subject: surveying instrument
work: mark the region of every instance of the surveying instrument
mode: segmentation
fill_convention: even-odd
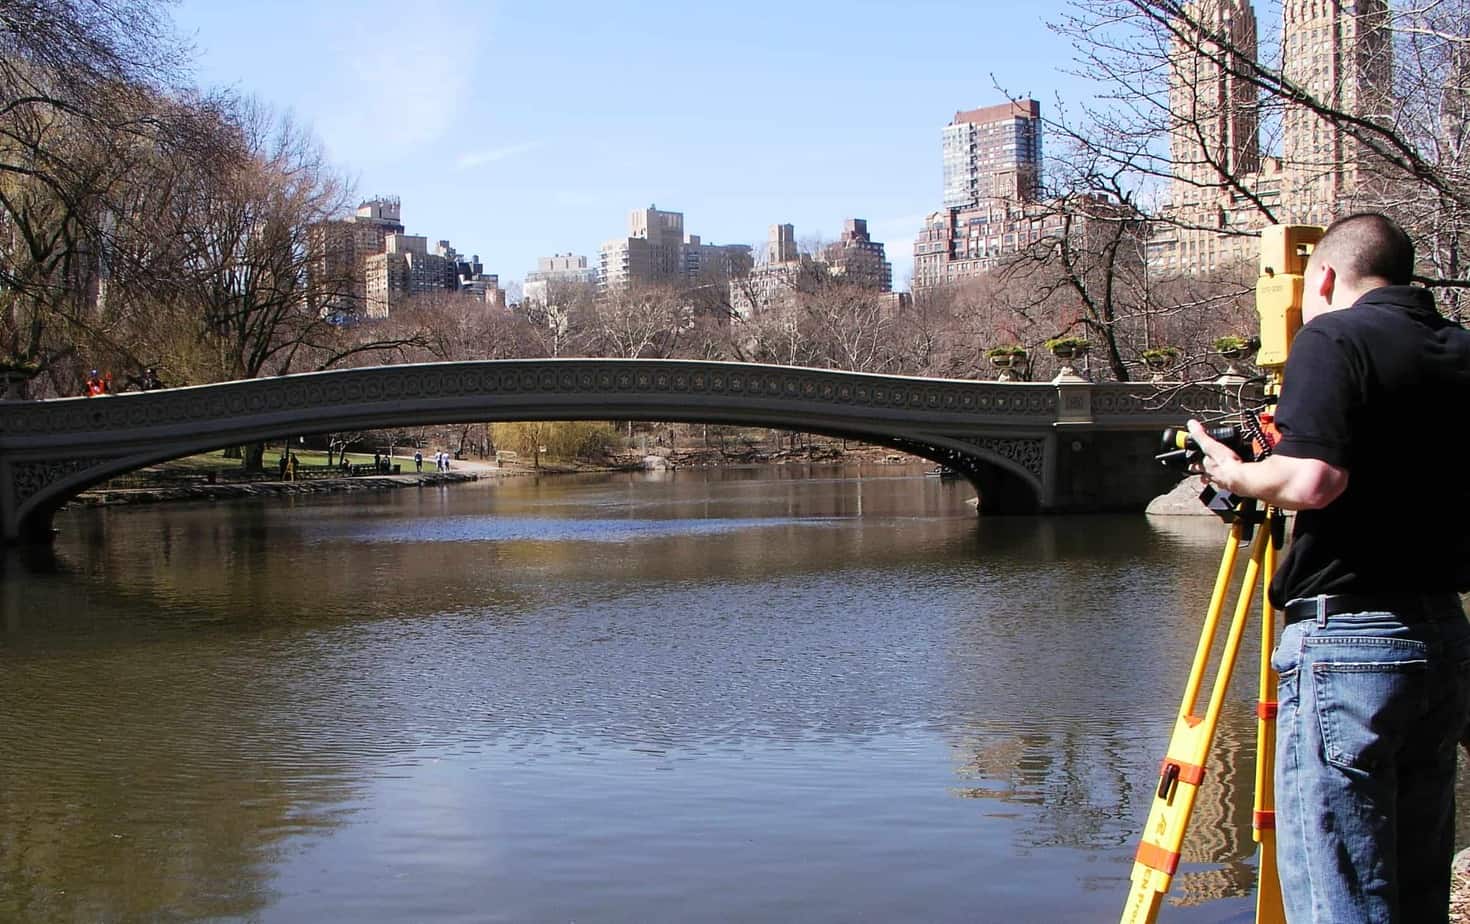
[[[1227,689],[1258,586],[1261,590],[1259,693],[1257,703],[1257,755],[1254,787],[1253,840],[1259,845],[1256,924],[1278,924],[1285,921],[1276,864],[1273,786],[1277,676],[1270,663],[1277,619],[1266,592],[1284,539],[1284,515],[1280,509],[1206,487],[1200,500],[1231,525],[1200,638],[1131,875],[1132,884],[1121,920],[1125,924],[1154,921],[1174,876]],[[1257,364],[1266,374],[1264,410],[1241,412],[1238,425],[1211,428],[1207,432],[1250,462],[1266,457],[1279,439],[1273,416],[1292,339],[1301,326],[1305,263],[1324,230],[1318,226],[1274,225],[1262,230],[1259,274],[1255,289],[1260,328]],[[1218,636],[1241,545],[1251,544],[1205,711],[1197,711],[1203,680]],[[1159,461],[1185,471],[1204,456],[1196,441],[1183,429],[1166,429]]]

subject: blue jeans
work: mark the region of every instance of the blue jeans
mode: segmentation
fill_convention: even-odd
[[[1272,660],[1280,676],[1276,780],[1278,863],[1287,918],[1291,924],[1362,922],[1446,922],[1454,828],[1454,784],[1457,745],[1470,713],[1470,628],[1457,601],[1448,597],[1441,619],[1407,624],[1388,612],[1367,612],[1306,619],[1285,627]]]

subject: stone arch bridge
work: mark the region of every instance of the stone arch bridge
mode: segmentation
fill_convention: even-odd
[[[540,359],[403,365],[341,370],[100,397],[0,402],[0,539],[7,543],[50,540],[52,513],[83,490],[116,475],[193,453],[265,439],[333,431],[454,423],[529,420],[640,420],[758,426],[813,432],[889,446],[956,468],[976,487],[984,513],[1141,510],[1149,499],[1171,486],[1170,475],[1152,460],[1161,427],[1181,424],[1192,402],[1188,391],[1149,385],[1062,381],[1051,383],[1009,383],[885,376],[782,366],[675,360]]]

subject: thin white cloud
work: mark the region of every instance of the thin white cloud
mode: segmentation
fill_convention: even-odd
[[[446,137],[469,107],[471,80],[482,43],[474,17],[464,17],[448,3],[428,1],[415,6],[413,16],[404,17],[399,5],[386,0],[373,0],[325,39],[322,52],[311,66],[314,86],[309,104],[316,115],[316,126],[335,157],[359,164],[390,163],[417,156]],[[457,36],[452,54],[445,46],[445,35]],[[394,23],[390,41],[381,30],[383,22]]]
[[[456,160],[456,167],[461,170],[476,168],[531,151],[539,146],[539,142],[527,142],[472,152],[462,153]]]

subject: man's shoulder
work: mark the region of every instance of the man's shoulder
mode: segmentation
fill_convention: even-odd
[[[1384,286],[1364,294],[1355,304],[1345,311],[1331,312],[1323,316],[1323,320],[1330,319],[1350,330],[1366,328],[1408,326],[1437,330],[1450,329],[1457,335],[1465,332],[1461,325],[1441,314],[1430,291],[1420,286]]]
[[[1427,332],[1451,329],[1453,336],[1470,336],[1468,332],[1435,311],[1432,300],[1416,303],[1404,300],[1383,298],[1373,299],[1366,298],[1345,309],[1326,313],[1315,318],[1302,331],[1313,331],[1339,342],[1363,343],[1382,347],[1401,339],[1416,340]]]

